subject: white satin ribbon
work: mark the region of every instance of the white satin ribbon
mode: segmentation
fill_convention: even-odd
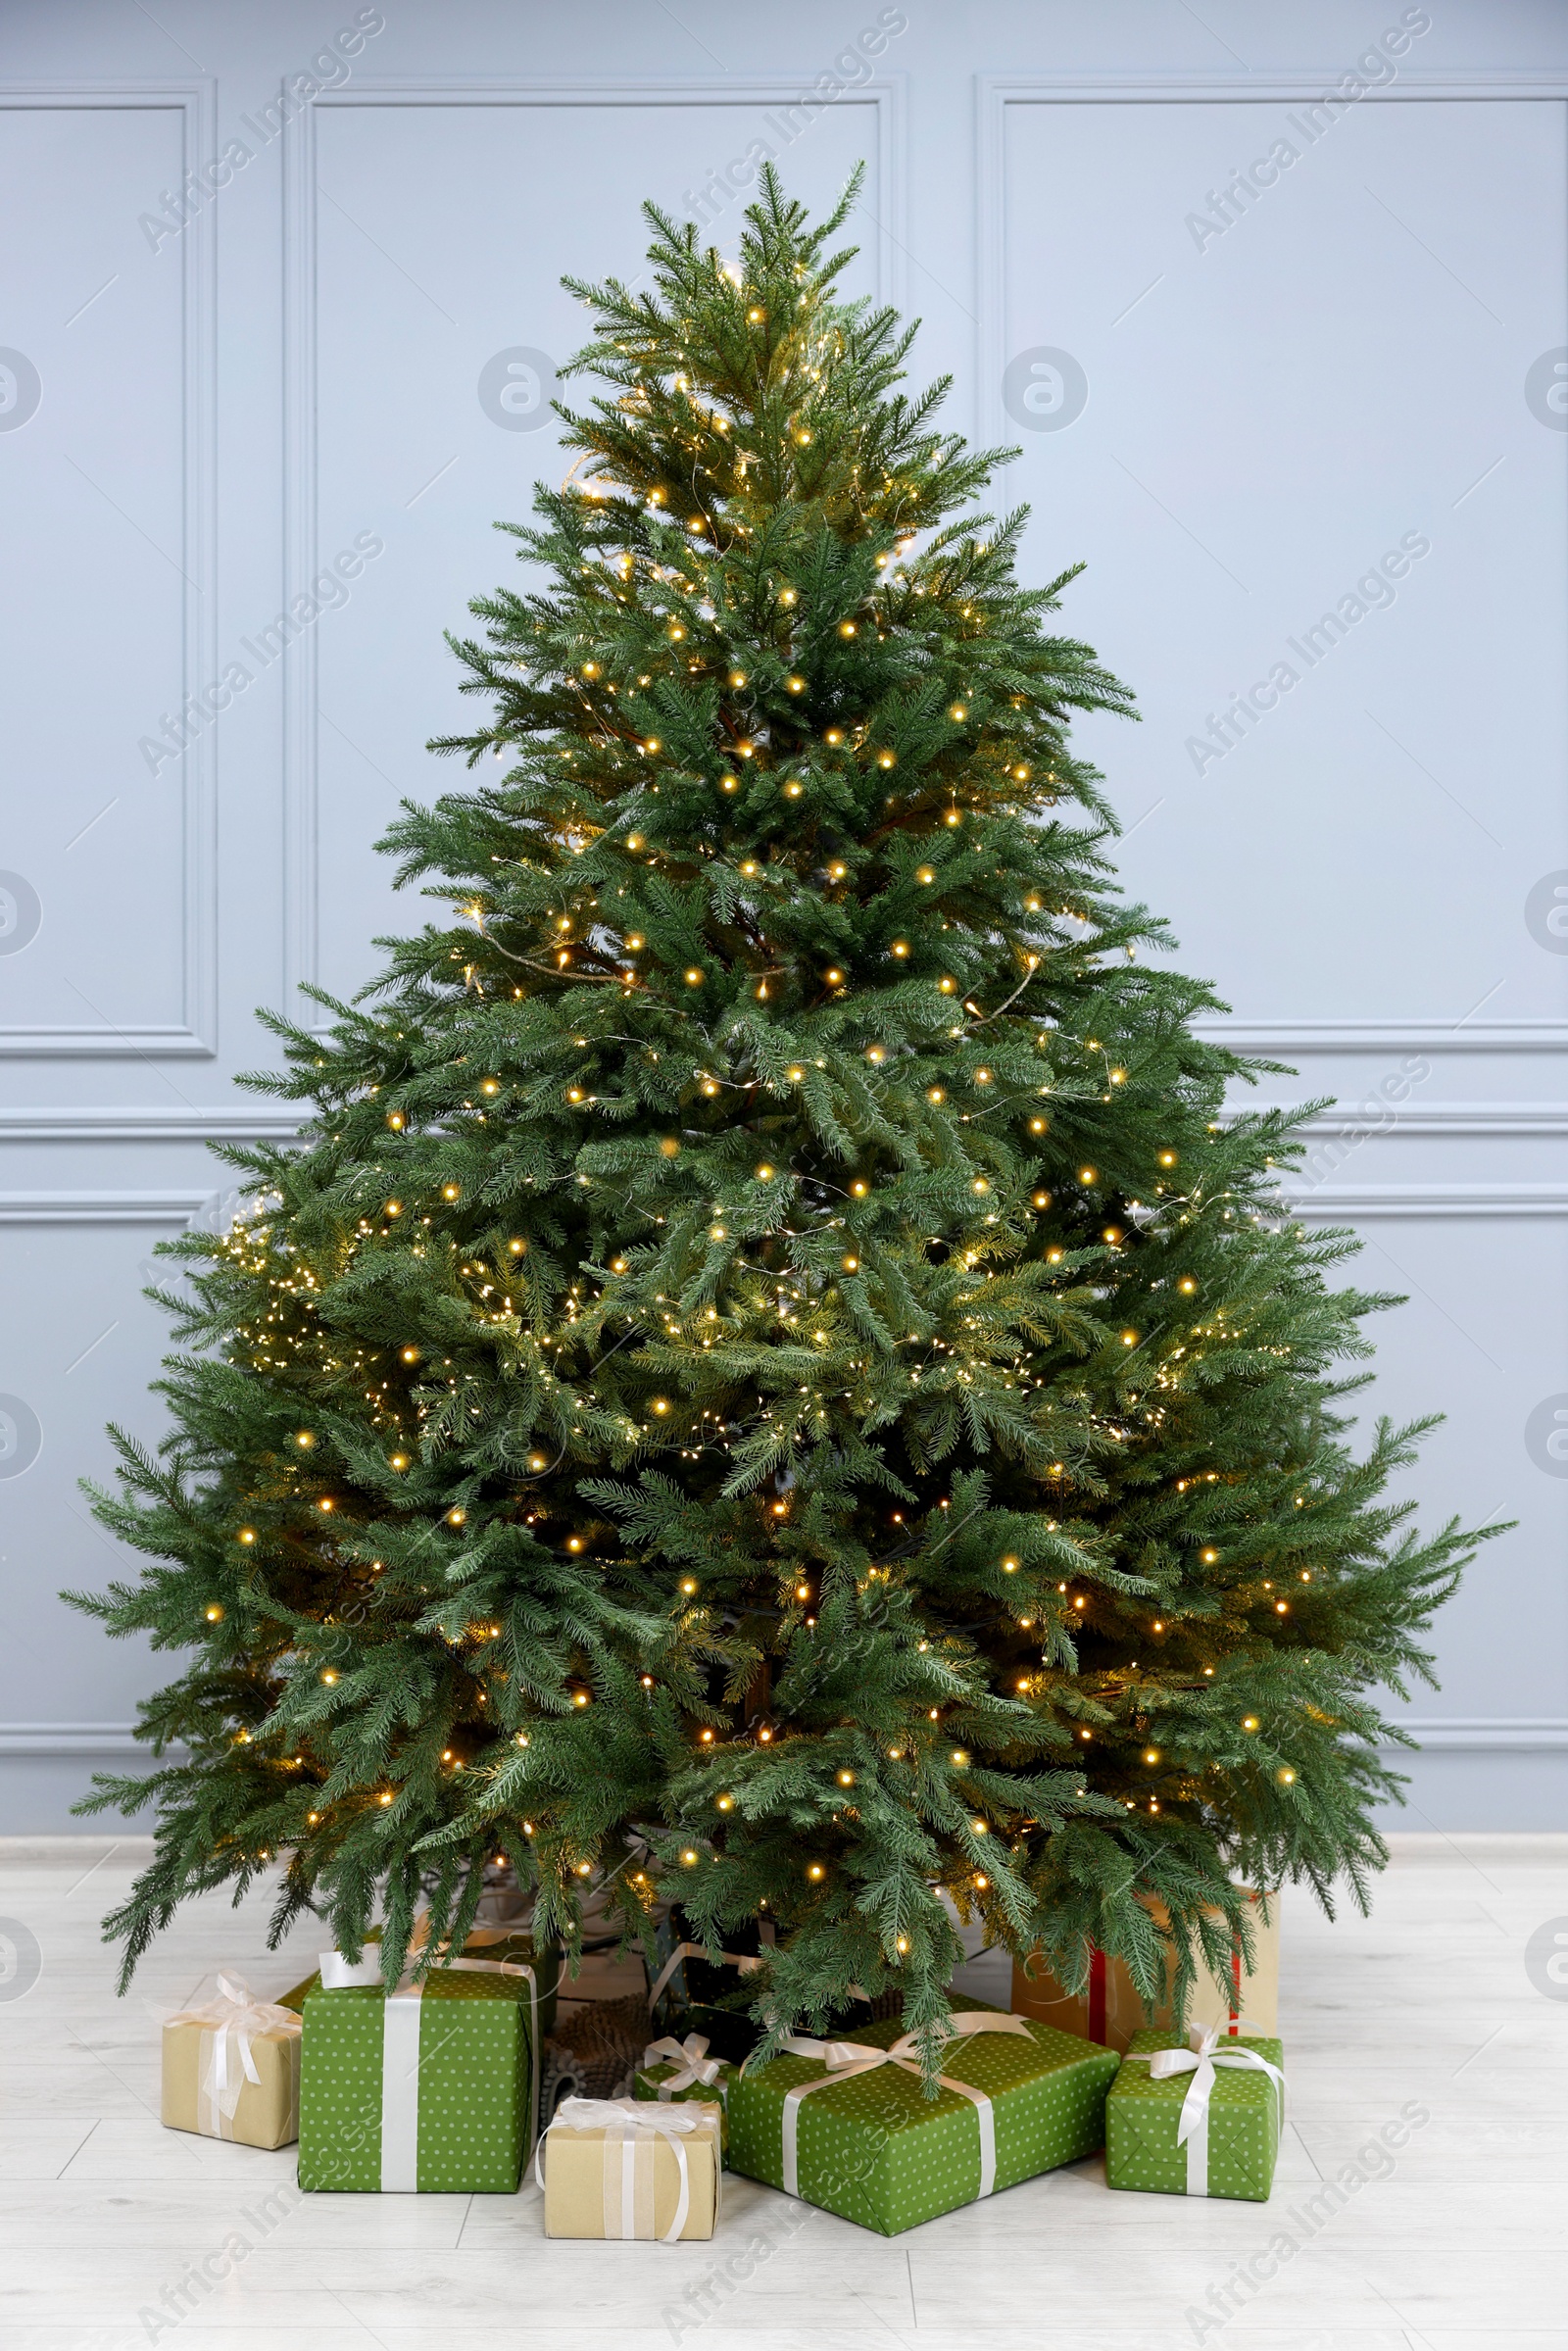
[[[233,2120],[245,2082],[259,2086],[260,2075],[253,2053],[253,2038],[259,2033],[283,2033],[295,2037],[302,2032],[302,2019],[291,2010],[255,1999],[243,1979],[218,1974],[219,1998],[204,2006],[180,2012],[167,2021],[176,2024],[197,2024],[203,2028],[198,2057],[198,2127],[206,2135],[233,2139]]]
[[[539,2140],[535,2156],[535,2176],[542,2189],[545,2184],[545,2141],[556,2128],[604,2131],[603,2216],[605,2239],[618,2240],[654,2239],[655,2149],[661,2136],[668,2140],[677,2160],[680,2187],[674,2217],[660,2241],[674,2242],[680,2237],[690,2212],[690,2171],[684,2136],[707,2128],[705,2117],[688,2106],[664,2107],[636,2101],[569,2097],[563,2100]],[[715,2163],[714,2187],[716,2228],[720,2176]]]
[[[704,1946],[687,1942],[676,1946],[662,1967],[650,1991],[648,2004],[651,2011],[676,1970],[690,1956],[715,1964],[733,1965],[741,1976],[758,1971],[765,1964],[765,1955],[719,1953],[715,1962]]]
[[[403,1976],[384,1998],[381,2078],[381,2192],[417,2192],[417,2177],[421,2006],[424,1984],[414,1980],[429,1932],[416,1921]],[[459,1958],[437,1958],[442,1970],[521,1976],[528,1983],[530,2009],[531,2084],[524,2165],[537,2135],[540,2075],[539,1994],[534,1969],[523,1962]],[[380,1961],[372,1955],[352,1963],[334,1950],[318,1957],[323,1990],[382,1984]],[[469,1940],[506,1939],[482,1931]]]
[[[671,2078],[657,2087],[660,2101],[670,2101],[680,2090],[694,2086],[710,2087],[717,2083],[720,2102],[725,2102],[726,2085],[719,2080],[723,2070],[722,2061],[707,2056],[710,2044],[707,2036],[690,2033],[682,2042],[668,2034],[645,2047],[642,2062],[643,2070],[666,2063],[678,2069]]]
[[[789,2195],[800,2196],[798,2158],[799,2109],[804,2097],[836,2082],[851,2081],[890,2063],[918,2078],[924,2070],[914,2055],[923,2035],[909,2032],[884,2051],[861,2043],[817,2040],[807,2036],[790,2035],[782,2042],[783,2052],[820,2060],[828,2070],[816,2081],[798,2085],[786,2093],[783,2110],[783,2190]],[[976,2108],[980,2156],[980,2199],[994,2191],[996,2164],[994,2104],[988,2095],[972,2085],[944,2074],[937,2076],[940,2086],[970,2100]],[[1020,2016],[988,2011],[955,2013],[944,2040],[944,2052],[956,2040],[983,2033],[1003,2033],[1032,2039],[1027,2021]]]
[[[1282,2071],[1252,2050],[1235,2046],[1226,2033],[1227,2046],[1219,2048],[1223,2029],[1217,2024],[1207,2029],[1191,2028],[1191,2047],[1148,2052],[1127,2052],[1127,2061],[1148,2062],[1152,2080],[1167,2079],[1191,2072],[1194,2078],[1183,2102],[1177,2132],[1178,2145],[1187,2149],[1186,2194],[1206,2197],[1208,2193],[1208,2116],[1217,2067],[1260,2072],[1271,2079],[1281,2130],[1285,2112],[1285,2080]],[[1258,2030],[1243,2017],[1235,2022],[1236,2032]]]

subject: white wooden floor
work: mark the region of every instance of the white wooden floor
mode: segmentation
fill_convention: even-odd
[[[204,1992],[218,1964],[240,1968],[259,1991],[278,1991],[311,1964],[309,1928],[281,1958],[265,1953],[265,1906],[210,1901],[182,1918],[121,2003],[96,1921],[125,1886],[141,1846],[89,1839],[0,1842],[0,1919],[22,1922],[41,1947],[42,1974],[21,1999],[0,1983],[0,2342],[6,2351],[128,2351],[153,2342],[194,2351],[635,2351],[677,2342],[710,2351],[842,2351],[940,2344],[943,2351],[1167,2351],[1200,2342],[1237,2351],[1543,2351],[1568,2348],[1568,2002],[1548,1999],[1526,1978],[1525,1945],[1538,1926],[1568,1914],[1568,1837],[1401,1837],[1372,1921],[1326,1924],[1304,1896],[1286,1895],[1282,2017],[1293,2111],[1269,2207],[1106,2192],[1099,2160],[1046,2177],[889,2242],[742,2180],[728,2180],[720,2234],[712,2243],[663,2247],[546,2243],[535,2188],[513,2198],[300,2196],[292,2148],[267,2154],[163,2131],[158,2120],[159,2015]],[[1315,2222],[1303,2205],[1410,2100],[1431,2112],[1381,2178]],[[1227,2279],[1252,2259],[1277,2273],[1221,2318]],[[1292,2259],[1270,2262],[1269,2241],[1283,2229],[1304,2241]]]

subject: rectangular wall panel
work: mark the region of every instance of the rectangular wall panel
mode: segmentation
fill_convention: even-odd
[[[1172,917],[1185,965],[1216,980],[1249,1040],[1289,1046],[1413,1032],[1429,1043],[1568,1037],[1568,961],[1542,947],[1531,892],[1568,859],[1568,442],[1549,354],[1568,343],[1568,111],[1561,100],[1394,94],[1326,108],[1317,82],[1247,102],[1209,92],[1127,98],[993,91],[980,122],[990,197],[982,392],[998,434],[1022,445],[1008,488],[1033,506],[1028,567],[1042,577],[1088,557],[1065,616],[1139,692],[1143,724],[1085,727],[1126,827],[1125,885]]]
[[[5,1300],[5,1331],[0,1343],[0,1577],[5,1594],[5,1641],[0,1645],[0,1723],[129,1721],[136,1698],[166,1677],[171,1661],[136,1643],[113,1643],[59,1597],[63,1588],[97,1590],[134,1570],[134,1562],[95,1521],[78,1483],[85,1476],[114,1486],[110,1421],[146,1443],[156,1443],[166,1422],[162,1400],[146,1392],[149,1374],[167,1346],[167,1319],[141,1293],[176,1271],[154,1258],[156,1243],[204,1212],[199,1195],[172,1191],[33,1201],[26,1219],[0,1203],[0,1289]]]
[[[0,488],[8,559],[0,575],[0,629],[7,664],[7,817],[0,872],[0,1055],[209,1053],[215,1043],[212,727],[186,701],[211,685],[216,588],[207,547],[211,518],[211,326],[205,226],[147,231],[193,158],[206,113],[205,92],[124,93],[111,100],[90,91],[0,96],[0,198],[8,224],[5,349],[0,351]]]

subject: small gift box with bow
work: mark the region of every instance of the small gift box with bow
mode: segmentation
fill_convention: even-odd
[[[540,2042],[538,1986],[532,1965],[521,1960],[441,1959],[418,1979],[421,1944],[416,1940],[401,1982],[388,1993],[373,1946],[356,1963],[335,1952],[322,1953],[319,1975],[304,1987],[299,2136],[299,2185],[310,2190],[514,2193],[532,2143],[537,2121]]]
[[[298,2135],[301,2042],[301,2018],[284,2007],[254,1999],[242,1979],[219,1974],[217,1999],[165,2021],[162,2047],[162,2122],[168,2127],[269,2149],[291,2143]]]
[[[721,2109],[715,2104],[667,2104],[570,2097],[564,2100],[540,2140],[534,2168],[545,2194],[545,2229],[548,2237],[674,2241],[712,2237],[719,2211],[721,2171]]]
[[[730,2168],[888,2236],[1096,2151],[1103,2144],[1106,2094],[1118,2069],[1116,2054],[1022,2017],[977,2006],[953,2016],[953,2033],[942,2054],[938,2097],[925,2098],[917,2036],[891,2020],[831,2042],[792,2034],[781,2055],[762,2067],[747,2066],[731,2082],[728,2100]]]
[[[707,2036],[693,2033],[680,2041],[669,2034],[648,2044],[633,2083],[634,2096],[641,2101],[709,2103],[717,2100],[721,2115],[721,2139],[726,2150],[728,2141],[727,2109],[729,2087],[737,2070],[731,2063],[710,2055]]]
[[[1282,2043],[1277,2039],[1252,2033],[1245,2018],[1240,2037],[1225,2036],[1216,2026],[1193,2029],[1190,2047],[1174,2043],[1172,2034],[1152,2029],[1134,2034],[1106,2104],[1106,2180],[1110,2188],[1262,2201],[1271,2193],[1285,2109]]]

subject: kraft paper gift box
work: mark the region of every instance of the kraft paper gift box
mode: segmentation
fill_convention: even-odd
[[[1135,2033],[1106,2103],[1106,2181],[1114,2188],[1264,2202],[1271,2191],[1284,2115],[1283,2054],[1280,2039],[1249,2032],[1233,2038],[1214,2028],[1193,2030],[1190,2047],[1175,2043],[1172,2034],[1152,2029]]]
[[[1092,1952],[1088,1984],[1080,1993],[1067,1993],[1039,1954],[1013,1965],[1012,2010],[1122,2052],[1150,2021],[1125,1961],[1097,1949]],[[1279,1901],[1248,1887],[1253,1962],[1249,1972],[1239,1938],[1234,1942],[1226,1981],[1216,1984],[1199,1952],[1197,1978],[1188,2005],[1188,2023],[1205,2028],[1217,2024],[1223,2033],[1235,2037],[1244,2012],[1257,2030],[1270,2034],[1278,2030]],[[1174,1952],[1167,1952],[1165,1992],[1153,2010],[1152,2027],[1171,2033],[1177,2030],[1172,1995],[1176,1965]],[[1152,1901],[1147,1905],[1158,1925],[1168,1923],[1164,1905]]]
[[[298,2135],[302,2027],[298,2016],[283,2006],[255,2000],[242,1980],[220,1973],[218,1999],[166,2020],[162,2040],[162,2119],[164,2126],[269,2149],[291,2143]]]
[[[761,2067],[749,2065],[731,2081],[728,2100],[730,2168],[889,2236],[1100,2149],[1103,2142],[1106,2095],[1118,2068],[1115,2054],[1028,2019],[976,2005],[954,2016],[955,2034],[943,2051],[938,2098],[926,2100],[915,2037],[892,2020],[830,2042],[791,2035],[783,2054]]]
[[[388,1994],[373,1950],[357,1964],[323,1953],[320,1975],[304,1988],[299,2136],[299,2185],[310,2190],[514,2193],[537,2123],[540,2037],[538,1987],[528,1963],[465,1958],[434,1966],[420,1983],[409,1972]]]
[[[718,2216],[721,2190],[721,2109],[715,2104],[653,2104],[631,2100],[566,2098],[541,2137],[535,2168],[544,2188],[547,2237],[673,2241],[712,2237]]]

